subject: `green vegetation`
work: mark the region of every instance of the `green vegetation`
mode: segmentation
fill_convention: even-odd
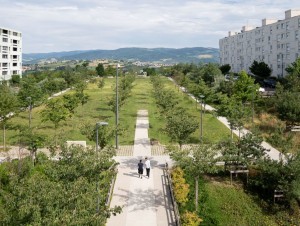
[[[115,174],[115,172],[111,166],[115,163],[112,159],[114,151],[107,149],[98,154],[93,149],[84,150],[80,148],[70,147],[72,148],[62,148],[59,161],[54,161],[48,158],[42,153],[38,154],[35,160],[36,164],[34,166],[29,157],[11,162],[0,164],[0,225],[105,225],[107,217],[112,213],[117,213],[121,211],[121,207],[115,207],[110,209],[105,205],[107,193],[110,187],[110,182]],[[99,199],[99,205],[96,204]]]

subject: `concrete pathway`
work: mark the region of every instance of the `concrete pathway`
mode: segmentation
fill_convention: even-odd
[[[164,175],[163,168],[166,161],[170,162],[169,156],[151,156],[151,150],[150,141],[148,137],[148,127],[149,129],[148,112],[145,110],[139,110],[137,117],[135,135],[135,141],[134,145],[133,156],[118,156],[114,159],[120,163],[118,167],[118,173],[112,197],[111,206],[119,205],[123,207],[122,213],[108,219],[107,226],[157,226],[168,226],[175,225],[173,207],[170,198],[166,179]],[[141,180],[138,176],[137,169],[137,164],[141,158],[144,162],[145,157],[149,158],[152,166],[149,180],[145,175]]]
[[[282,153],[273,147],[268,143],[264,141],[263,141],[261,145],[266,149],[270,151],[266,152],[266,153],[271,159],[279,161],[283,158]],[[233,133],[241,137],[247,134],[248,133],[252,133],[248,130],[243,128],[244,129],[238,130],[233,130]],[[230,126],[228,121],[227,118],[218,116],[217,119],[221,122],[228,128],[230,129]],[[216,111],[216,109],[206,104],[202,106],[208,111]],[[192,94],[188,93],[186,94],[190,96],[190,97],[198,103],[201,104]],[[186,92],[186,90],[184,87],[180,87],[179,85],[179,87],[182,92]],[[171,78],[168,79],[175,83],[175,81]]]

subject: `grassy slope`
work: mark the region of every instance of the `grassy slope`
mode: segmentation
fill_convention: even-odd
[[[207,206],[213,213],[214,217],[220,225],[225,226],[253,226],[251,225],[268,226],[277,225],[274,220],[270,217],[266,216],[262,211],[260,207],[240,188],[235,187],[226,185],[221,183],[211,182],[213,183],[206,183],[205,187],[208,193]]]

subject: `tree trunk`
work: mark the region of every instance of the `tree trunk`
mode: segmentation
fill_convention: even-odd
[[[198,195],[199,197],[198,192],[198,188],[199,176],[196,176],[195,179],[195,210],[197,213],[198,209]]]

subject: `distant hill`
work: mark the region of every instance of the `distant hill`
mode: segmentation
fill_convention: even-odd
[[[47,60],[53,58],[60,60],[83,60],[106,59],[110,59],[131,61],[154,62],[168,63],[189,62],[219,62],[219,50],[215,48],[193,47],[191,48],[182,48],[178,49],[170,48],[122,48],[114,50],[94,50],[76,51],[64,52],[42,53],[35,53],[23,54],[23,64],[30,63],[36,63],[41,60]]]

